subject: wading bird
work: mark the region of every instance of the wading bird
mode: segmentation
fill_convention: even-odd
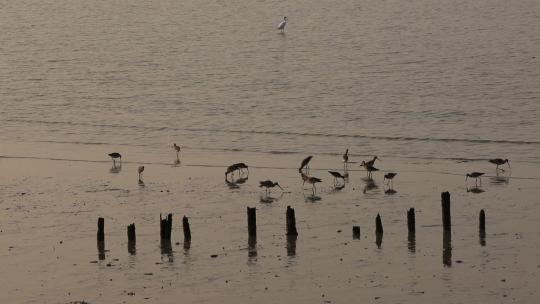
[[[279,22],[278,29],[282,31],[280,32],[284,32],[285,27],[287,23],[287,18],[288,17],[284,16],[283,20],[280,24]]]
[[[305,184],[305,182],[307,182],[311,184],[312,184],[312,190],[315,195],[316,192],[316,188],[315,184],[318,183],[322,182],[322,180],[318,178],[314,177],[310,177],[302,173],[302,178]]]
[[[334,178],[334,186],[338,185],[337,184],[337,180],[338,178],[342,179],[345,184],[345,176],[338,172],[334,171],[328,171]]]
[[[302,169],[305,167],[307,172],[309,167],[308,165],[311,160],[313,156],[309,156],[305,158],[301,163],[301,165],[299,169],[299,172],[302,173]]]
[[[390,181],[388,183],[390,184],[391,182],[393,187],[393,179],[397,174],[398,173],[390,172],[385,174],[383,180],[383,184],[385,181],[386,180]]]
[[[347,167],[348,162],[349,158],[348,155],[348,149],[346,149],[346,150],[342,157],[344,163],[344,167]]]
[[[489,162],[496,165],[496,170],[500,170],[504,171],[504,169],[500,168],[499,167],[499,166],[504,164],[507,163],[509,168],[510,168],[509,161],[510,160],[506,159],[497,158],[495,159],[490,159]]]
[[[283,190],[283,188],[277,183],[279,182],[274,182],[270,180],[266,180],[264,181],[260,181],[260,187],[265,187],[266,189],[266,194],[269,195],[270,193],[270,188],[272,188],[276,186]]]
[[[374,156],[372,160],[365,162],[367,161],[362,161],[361,166],[363,166],[367,168],[368,167],[372,167],[374,164],[376,160],[382,161],[381,160],[381,159],[376,156]]]
[[[176,143],[173,143],[173,147],[176,152],[177,159],[179,159],[179,153],[181,150],[180,146],[176,145]]]
[[[114,153],[107,154],[112,158],[113,162],[113,166],[115,163],[115,159],[119,158],[121,163],[121,158],[122,158],[121,154],[116,152],[112,152]]]
[[[142,182],[141,175],[143,172],[145,168],[144,166],[139,166],[138,169],[139,178],[139,182]]]
[[[481,184],[481,176],[485,174],[481,172],[473,172],[471,173],[467,173],[466,176],[466,181],[467,179],[467,178],[472,177],[470,178],[475,178],[475,181],[477,184],[479,179],[480,181],[480,186]]]

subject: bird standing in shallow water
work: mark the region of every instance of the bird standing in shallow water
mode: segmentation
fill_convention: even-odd
[[[479,179],[480,181],[480,186],[481,184],[481,176],[485,174],[481,172],[470,172],[472,173],[467,173],[466,176],[466,181],[467,179],[467,178],[472,177],[470,178],[475,178],[476,185],[478,182]]]
[[[283,188],[277,183],[279,182],[274,182],[270,180],[266,180],[264,181],[260,181],[260,187],[266,187],[266,194],[269,195],[270,193],[270,188],[272,188],[276,186],[283,190]]]
[[[381,159],[376,156],[374,156],[372,160],[365,162],[367,161],[362,161],[361,165],[367,168],[368,167],[372,167],[374,164],[376,160],[382,161],[381,160]]]
[[[391,182],[393,187],[393,178],[398,174],[393,172],[389,172],[385,174],[383,180],[383,184],[385,180],[389,180],[389,185]]]
[[[307,182],[311,184],[312,184],[312,189],[314,195],[316,192],[316,188],[315,184],[318,183],[322,182],[322,180],[318,178],[314,177],[310,177],[302,173],[302,178],[304,181],[304,183]]]
[[[176,145],[176,143],[173,143],[173,147],[176,152],[177,160],[179,159],[179,153],[181,150],[180,146]]]
[[[346,150],[342,157],[344,164],[344,168],[346,168],[348,164],[349,157],[348,156],[348,149],[346,149]]]
[[[286,16],[284,16],[283,21],[278,25],[278,29],[281,30],[282,34],[283,33],[288,20]]]
[[[112,158],[113,162],[113,166],[115,163],[115,159],[119,158],[120,159],[120,163],[121,161],[122,155],[120,153],[114,152],[109,154],[108,155]]]
[[[504,171],[504,169],[500,168],[499,167],[499,166],[505,164],[503,163],[507,163],[509,168],[511,168],[509,164],[509,160],[507,159],[495,158],[497,159],[491,159],[487,161],[491,162],[489,163],[496,164],[496,170],[500,170]]]
[[[343,180],[345,184],[345,176],[338,172],[334,171],[328,171],[334,178],[334,186],[338,185],[337,184],[337,179],[339,178]]]
[[[141,175],[145,168],[144,166],[139,166],[138,169],[139,178],[139,182],[142,182]]]

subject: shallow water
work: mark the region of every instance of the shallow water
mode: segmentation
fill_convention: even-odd
[[[8,173],[0,177],[1,193],[0,242],[5,248],[0,254],[2,273],[0,301],[4,303],[67,303],[84,300],[90,303],[173,303],[180,299],[192,303],[235,303],[239,301],[315,303],[341,303],[361,300],[378,303],[390,303],[535,302],[539,297],[535,283],[539,274],[537,250],[540,245],[538,179],[522,178],[537,169],[517,164],[511,173],[498,174],[487,173],[480,188],[475,188],[473,180],[465,183],[461,173],[471,167],[487,167],[487,162],[426,161],[405,163],[400,159],[386,159],[378,165],[398,171],[391,193],[378,172],[369,184],[365,179],[365,172],[352,165],[348,181],[342,190],[334,189],[332,179],[325,168],[337,170],[342,164],[335,157],[314,156],[310,174],[322,178],[315,197],[307,185],[304,189],[294,165],[299,160],[294,156],[280,155],[267,160],[256,154],[243,156],[251,164],[249,180],[231,189],[223,180],[223,167],[196,165],[197,157],[209,158],[198,153],[195,158],[185,154],[180,164],[149,164],[143,175],[144,185],[137,183],[137,163],[124,162],[120,171],[111,171],[111,163],[53,160],[0,158],[1,170]],[[452,216],[451,251],[446,251],[441,224],[440,193],[447,190],[452,193]],[[159,214],[173,213],[172,252],[162,254],[159,239]],[[295,208],[299,235],[294,247],[288,243],[285,234],[285,212],[287,204]],[[246,215],[246,206],[257,207],[257,251],[249,250]],[[105,218],[105,250],[102,261],[96,242],[96,222],[99,215]],[[268,178],[278,180],[285,190],[273,190],[269,203],[257,182]],[[405,211],[411,207],[416,209],[416,236],[412,241],[407,234]],[[189,249],[185,249],[180,225],[182,215],[188,215],[193,238]],[[137,230],[136,254],[129,254],[125,226],[135,222]],[[484,246],[478,232],[478,211],[485,208],[487,215],[487,233]],[[379,213],[383,216],[384,234],[380,249],[376,243],[374,217]],[[215,161],[222,163],[237,156],[239,152],[230,153],[211,153]],[[361,226],[361,240],[353,240],[351,230],[352,225]],[[284,165],[280,168],[269,168],[265,164],[279,161]]]
[[[0,66],[0,141],[42,144],[53,142],[86,144],[143,146],[150,149],[169,145],[175,141],[186,148],[286,153],[321,153],[340,154],[348,146],[353,155],[377,155],[406,157],[479,159],[502,157],[520,161],[538,161],[540,103],[539,18],[540,4],[536,1],[477,1],[473,2],[387,1],[294,2],[254,1],[91,1],[27,1],[4,3],[0,15],[2,60]],[[289,19],[286,34],[280,34],[273,29],[285,13]]]

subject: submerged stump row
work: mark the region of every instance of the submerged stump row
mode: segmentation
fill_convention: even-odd
[[[451,266],[451,257],[452,253],[451,238],[451,229],[450,192],[441,192],[441,200],[443,235],[443,264],[446,266]],[[295,210],[287,205],[286,214],[286,222],[287,252],[289,256],[296,254],[296,243],[298,232],[296,227]],[[256,239],[257,235],[256,218],[256,207],[247,207],[248,232],[249,240],[250,254],[256,254]],[[160,236],[162,243],[162,249],[168,252],[172,251],[171,246],[163,246],[164,242],[170,245],[172,232],[172,215],[170,212],[165,218],[160,213]],[[415,252],[415,233],[416,229],[415,208],[410,208],[407,212],[408,246],[411,252]],[[104,218],[100,217],[98,219],[97,243],[99,258],[101,260],[105,259],[105,243]],[[131,254],[135,254],[135,245],[136,241],[135,224],[133,223],[127,226],[128,246],[128,250]],[[182,222],[184,238],[184,248],[189,250],[191,239],[191,232],[188,217],[183,216]],[[381,248],[383,233],[383,226],[380,214],[378,213],[375,220],[376,243],[379,249]],[[485,226],[485,212],[483,208],[479,214],[479,237],[481,246],[485,246],[485,239],[486,235]],[[360,239],[360,226],[352,226],[353,239]]]

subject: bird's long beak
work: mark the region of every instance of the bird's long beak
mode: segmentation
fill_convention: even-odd
[[[510,161],[507,161],[508,167],[511,168],[509,162]]]
[[[279,184],[276,184],[282,191],[283,189]]]

